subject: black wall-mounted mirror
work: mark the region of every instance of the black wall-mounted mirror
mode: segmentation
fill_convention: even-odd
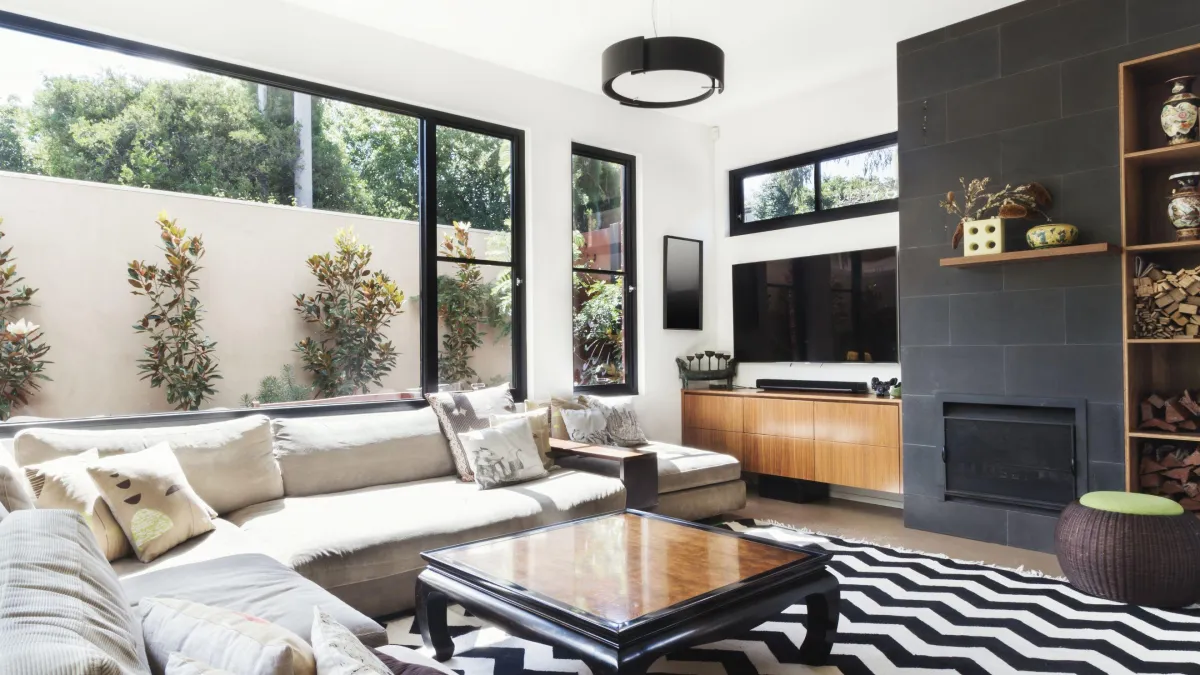
[[[702,330],[703,322],[703,241],[671,236],[664,236],[664,329],[679,330]]]

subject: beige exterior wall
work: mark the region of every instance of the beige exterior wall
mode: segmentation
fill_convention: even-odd
[[[205,407],[237,407],[242,394],[254,394],[260,379],[291,363],[299,373],[302,365],[292,345],[310,333],[295,310],[294,294],[314,292],[316,282],[304,262],[311,254],[331,251],[336,230],[351,226],[362,242],[373,246],[372,269],[388,273],[407,295],[404,310],[387,332],[400,353],[396,368],[384,381],[384,392],[420,387],[418,226],[411,222],[0,172],[0,214],[5,246],[12,246],[20,274],[38,291],[36,305],[21,315],[42,326],[51,348],[47,373],[52,379],[27,407],[15,411],[22,416],[71,417],[168,411],[164,392],[140,380],[136,365],[145,340],[131,329],[147,308],[147,299],[132,295],[126,280],[126,264],[134,258],[156,263],[163,261],[155,218],[163,210],[193,234],[202,234],[207,251],[198,274],[205,332],[215,340],[223,380],[217,382],[218,396]],[[483,380],[507,375],[512,360],[509,342],[488,337],[471,361]],[[485,233],[476,233],[471,244],[480,252],[486,249]],[[492,280],[500,268],[484,268],[486,280]]]

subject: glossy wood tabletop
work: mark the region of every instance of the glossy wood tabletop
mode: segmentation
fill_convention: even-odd
[[[511,583],[606,620],[623,623],[785,565],[808,558],[807,554],[732,536],[629,513],[622,513],[511,538],[459,547],[437,553],[436,558],[456,566],[466,566],[500,581]]]

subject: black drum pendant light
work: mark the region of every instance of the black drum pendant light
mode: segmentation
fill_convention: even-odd
[[[620,41],[605,49],[602,56],[602,85],[604,93],[624,105],[645,108],[668,108],[684,106],[700,102],[724,90],[724,53],[719,47],[707,41],[684,37],[657,37],[657,26],[655,38],[636,37]],[[690,92],[703,89],[702,93],[692,96]]]

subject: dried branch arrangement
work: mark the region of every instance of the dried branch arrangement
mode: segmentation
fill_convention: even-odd
[[[1014,187],[1007,183],[1003,189],[990,193],[986,192],[990,177],[968,181],[964,178],[959,178],[964,192],[962,205],[958,204],[956,192],[950,190],[939,204],[949,214],[958,215],[960,219],[952,237],[952,245],[956,250],[962,241],[965,222],[994,216],[1009,219],[1022,219],[1040,216],[1050,220],[1046,210],[1053,204],[1053,197],[1041,183],[1031,182]]]

